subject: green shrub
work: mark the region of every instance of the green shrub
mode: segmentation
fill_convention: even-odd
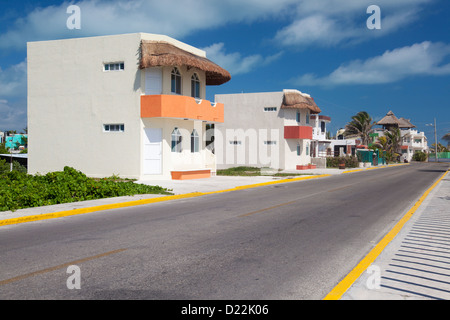
[[[9,172],[9,163],[7,171],[0,172],[0,211],[12,211],[23,208],[42,206],[80,201],[122,196],[129,196],[139,194],[170,194],[167,189],[157,186],[152,186],[137,184],[131,181],[123,182],[116,182],[108,178],[96,180],[88,177],[85,174],[70,167],[65,167],[63,172],[51,172],[44,175],[29,175],[25,172],[18,170]],[[5,165],[0,162],[0,170]]]
[[[427,160],[427,153],[420,151],[416,151],[413,156],[412,159],[412,160],[416,161],[420,161],[423,162]]]
[[[328,157],[326,158],[327,164],[327,168],[338,168],[340,163],[344,163],[346,168],[353,168],[358,167],[358,158],[355,156],[343,156],[341,157]]]

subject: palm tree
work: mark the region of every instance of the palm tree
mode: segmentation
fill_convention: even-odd
[[[390,150],[393,154],[398,153],[400,146],[401,138],[401,134],[400,129],[396,128],[391,128],[391,130],[387,131],[384,133],[387,138],[389,142],[390,148]]]
[[[373,147],[380,149],[383,153],[385,157],[387,162],[393,161],[395,159],[400,155],[398,151],[399,151],[401,139],[401,131],[397,128],[391,128],[390,130],[386,130],[383,136],[380,136],[377,140],[373,145]]]
[[[362,111],[351,117],[352,121],[347,124],[345,128],[344,136],[357,136],[361,138],[363,145],[368,145],[370,141],[370,137],[369,135],[372,130],[372,128],[375,124],[370,115],[366,111]]]

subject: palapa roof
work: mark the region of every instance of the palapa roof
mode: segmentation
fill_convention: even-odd
[[[392,125],[397,126],[400,128],[414,128],[415,126],[411,123],[409,119],[401,118],[397,118],[392,111],[389,111],[384,118],[377,122],[377,125],[382,125],[387,126]]]
[[[163,41],[142,40],[141,45],[141,51],[140,68],[142,69],[150,67],[163,66],[186,66],[192,68],[196,68],[206,72],[206,85],[220,85],[227,82],[231,79],[230,73],[205,57],[202,57],[179,48],[167,42]]]
[[[304,94],[297,90],[284,90],[283,102],[282,103],[281,108],[288,109],[309,109],[312,114],[317,114],[321,112],[321,110],[310,96],[306,94]]]
[[[399,120],[394,114],[392,111],[389,111],[384,118],[377,122],[377,125],[399,125]]]
[[[401,118],[397,119],[399,120],[399,128],[414,128],[415,126],[411,123],[409,119]]]

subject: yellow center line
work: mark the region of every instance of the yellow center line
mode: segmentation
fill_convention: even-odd
[[[93,256],[77,260],[63,264],[57,266],[51,267],[26,274],[0,281],[0,286],[19,281],[27,278],[46,273],[50,272],[67,267],[71,265],[75,265],[92,260],[104,257],[110,255],[125,251],[126,249],[118,249]]]

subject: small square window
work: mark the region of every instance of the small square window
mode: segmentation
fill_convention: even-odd
[[[117,63],[105,63],[104,66],[104,71],[119,71],[124,70],[124,62],[119,62]]]
[[[104,132],[124,132],[124,124],[103,124]]]

